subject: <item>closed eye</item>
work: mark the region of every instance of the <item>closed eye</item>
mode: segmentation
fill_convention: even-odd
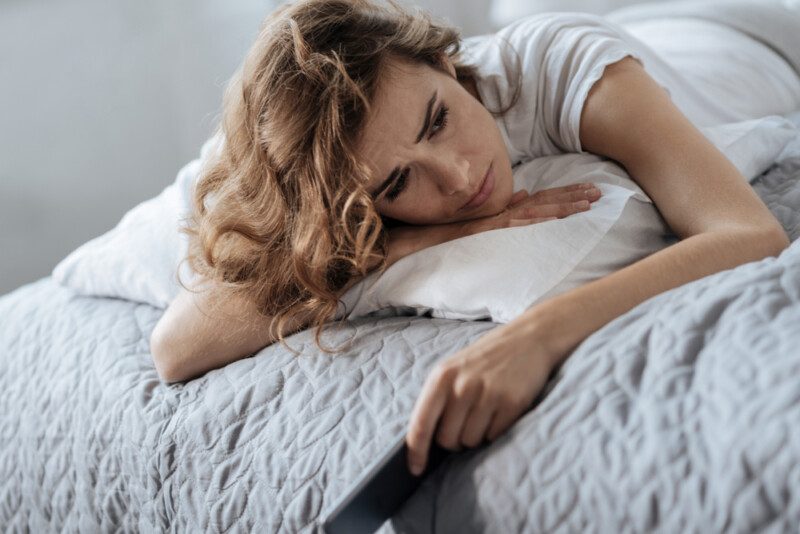
[[[402,193],[406,186],[409,169],[405,169],[399,176],[395,181],[393,185],[386,194],[387,201],[392,201],[396,199],[399,194]]]
[[[447,106],[443,105],[440,109],[432,125],[431,132],[429,139],[433,137],[446,127],[448,119],[449,109]]]

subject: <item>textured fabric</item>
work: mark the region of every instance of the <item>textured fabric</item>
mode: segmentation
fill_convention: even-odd
[[[800,384],[800,205],[800,139],[785,150],[780,163],[755,181],[754,188],[786,230],[793,244],[778,258],[769,258],[706,277],[646,301],[585,340],[568,359],[548,386],[545,398],[491,446],[457,455],[440,467],[396,516],[379,531],[383,534],[393,533],[620,532],[794,532],[800,522]]]
[[[81,297],[45,278],[0,298],[0,525],[9,532],[318,532],[317,519],[403,431],[430,366],[494,328],[492,323],[420,318],[358,319],[326,334],[326,343],[354,342],[344,354],[332,358],[313,347],[313,332],[301,332],[288,340],[302,354],[297,357],[278,345],[182,385],[160,383],[148,350],[148,337],[162,312],[158,308],[116,299]],[[800,139],[787,147],[777,164],[753,186],[795,241],[780,257],[755,262],[696,281],[645,302],[586,339],[557,372],[542,400],[493,444],[450,457],[426,482],[382,532],[717,532],[788,531],[800,523],[800,331]]]

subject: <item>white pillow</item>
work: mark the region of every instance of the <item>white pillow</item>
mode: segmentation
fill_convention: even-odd
[[[188,245],[186,235],[178,231],[181,220],[191,211],[192,193],[203,162],[219,146],[220,136],[214,136],[205,142],[201,149],[200,158],[191,161],[178,172],[176,180],[155,197],[141,203],[126,213],[116,227],[104,234],[87,242],[71,253],[54,268],[52,276],[58,283],[71,288],[82,295],[114,297],[150,304],[165,309],[179,291],[177,272],[180,261],[187,255]],[[185,283],[192,280],[192,274],[185,262],[181,267],[181,278]]]
[[[561,219],[525,226],[489,231],[440,244],[401,259],[379,276],[374,272],[344,296],[343,301],[350,316],[359,316],[386,309],[394,313],[431,313],[434,317],[474,320],[488,318],[495,322],[508,323],[535,303],[580,284],[602,276],[666,246],[669,232],[651,201],[617,164],[591,154],[566,154],[537,158],[514,168],[514,192],[524,189],[531,192],[585,181],[595,183],[603,194],[590,210]],[[603,247],[603,241],[611,235],[628,247]]]
[[[675,238],[651,201],[620,165],[591,154],[564,154],[534,159],[514,168],[514,192],[524,188],[529,192],[581,182],[595,182],[603,194],[590,210],[553,221],[480,233],[434,246],[401,259],[379,276],[374,272],[343,295],[338,314],[350,316],[429,313],[435,317],[473,320],[487,318],[500,323],[509,322],[536,303],[616,271],[675,242]],[[778,116],[700,129],[728,158],[750,181],[767,169],[797,132],[787,119]]]
[[[501,261],[506,251],[499,243],[516,242],[529,249],[531,258],[561,258],[569,268],[553,266],[546,278],[528,273],[518,278],[520,292],[542,299],[613,271],[660,245],[651,239],[653,234],[662,230],[646,197],[618,166],[588,154],[566,154],[536,159],[515,170],[515,188],[530,184],[537,190],[565,183],[597,181],[605,195],[589,211],[560,220],[478,234],[418,252],[398,262],[384,273],[385,280],[373,288],[374,274],[353,287],[343,299],[351,312],[357,304],[361,313],[369,313],[383,305],[422,313],[434,309],[442,316],[493,317],[508,321],[526,302],[504,304],[491,287],[473,295],[452,294],[453,286],[431,286],[427,298],[412,300],[385,282],[403,272],[409,277],[422,268],[436,277],[440,271],[430,269],[434,261],[445,272],[481,267],[486,259],[485,250],[495,250],[496,257],[482,269],[489,271],[489,265],[502,268],[508,280],[517,273],[513,265]],[[220,138],[212,137],[202,147],[200,157],[181,169],[175,181],[159,195],[136,206],[126,214],[115,228],[79,247],[57,265],[52,274],[55,280],[83,295],[117,297],[165,308],[178,293],[177,268],[187,249],[185,236],[178,232],[179,223],[191,207],[191,193],[203,161],[220,143]],[[767,169],[796,133],[794,126],[784,118],[775,116],[756,120],[701,129],[749,180]],[[594,228],[593,241],[595,248],[585,243],[578,252],[567,250],[563,244],[576,236],[569,230],[577,226]],[[184,280],[192,279],[185,263],[181,275]],[[559,178],[560,173],[570,176],[572,181]],[[478,259],[463,267],[469,257]],[[635,232],[636,227],[643,230],[641,236]],[[536,263],[538,273],[542,264],[542,260]],[[522,238],[534,232],[536,237]]]

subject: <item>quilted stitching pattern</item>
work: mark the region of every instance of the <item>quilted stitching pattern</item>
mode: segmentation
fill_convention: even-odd
[[[435,517],[422,517],[410,502],[414,515],[404,512],[395,522],[413,524],[412,532],[731,532],[792,531],[800,522],[800,358],[800,244],[799,240],[779,261],[770,259],[716,275],[649,301],[588,339],[564,364],[549,395],[490,447],[454,459],[440,486],[414,496],[416,500],[436,499]]]
[[[318,515],[357,479],[364,467],[402,432],[426,373],[435,362],[475,340],[494,324],[419,318],[360,319],[326,335],[328,344],[355,338],[352,350],[336,358],[317,353],[308,331],[289,338],[304,353],[296,358],[278,345],[183,385],[161,384],[151,362],[147,339],[162,311],[122,300],[78,297],[45,278],[0,298],[0,524],[10,532],[97,531],[315,532]],[[450,458],[382,530],[423,532],[714,531],[786,530],[800,523],[800,381],[800,244],[796,243],[779,258],[753,263],[700,280],[646,302],[587,339],[562,367],[543,401],[494,444]],[[795,239],[800,236],[800,139],[755,186]]]
[[[172,529],[215,532],[241,531],[294,532],[314,530],[316,518],[403,429],[427,370],[438,358],[470,342],[495,325],[484,322],[469,323],[406,317],[354,321],[324,339],[335,344],[355,336],[353,351],[334,357],[318,353],[308,332],[293,336],[289,342],[304,353],[296,358],[278,345],[185,384],[168,386],[158,380],[146,342],[162,310],[121,300],[78,297],[44,278],[0,299],[0,349],[3,359],[0,371],[0,524],[12,531],[164,531]]]

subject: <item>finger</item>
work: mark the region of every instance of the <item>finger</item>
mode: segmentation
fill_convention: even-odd
[[[566,186],[545,189],[535,192],[530,196],[538,196],[541,198],[547,198],[551,196],[557,196],[565,193],[578,192],[595,187],[593,183],[580,183]]]
[[[521,190],[513,194],[508,206],[511,207],[525,199],[529,196],[528,190]]]
[[[450,450],[459,450],[461,445],[460,438],[465,419],[475,403],[480,397],[482,389],[479,383],[468,384],[463,380],[457,379],[450,391],[447,403],[443,411],[443,415],[439,424],[437,435],[437,442],[443,447]]]
[[[437,367],[428,377],[418,398],[410,418],[409,431],[406,438],[408,450],[408,467],[415,476],[424,471],[431,439],[433,433],[446,402],[451,378],[451,373],[444,369]]]
[[[547,217],[565,217],[575,213],[590,210],[590,204],[588,200],[580,200],[582,201],[560,204],[548,204],[515,208],[512,212],[512,218],[517,219],[527,218],[527,219]]]
[[[483,443],[495,412],[495,407],[485,399],[483,397],[473,404],[464,424],[460,438],[460,443],[466,447],[476,447]]]
[[[542,218],[520,219],[513,219],[509,221],[508,226],[511,227],[526,226],[532,224],[554,220],[558,220],[558,217],[544,217]]]
[[[591,188],[573,191],[563,192],[554,194],[542,195],[543,191],[530,196],[525,205],[548,204],[554,204],[574,202],[580,201],[585,199],[593,202],[599,199],[602,193],[596,186]]]

